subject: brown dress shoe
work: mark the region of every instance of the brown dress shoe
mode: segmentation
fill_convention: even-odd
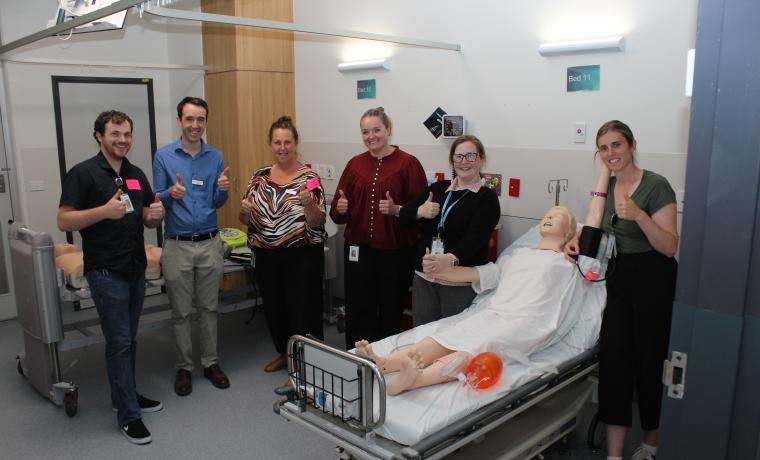
[[[280,355],[265,366],[264,371],[269,373],[278,371],[282,369],[286,366],[287,362],[285,355]]]
[[[189,395],[192,391],[192,375],[190,371],[183,369],[179,369],[177,372],[174,385],[175,393],[180,396],[185,396]]]
[[[204,369],[204,375],[207,379],[211,381],[213,385],[217,388],[224,389],[228,388],[230,384],[229,380],[225,374],[221,369],[218,364],[214,364]]]

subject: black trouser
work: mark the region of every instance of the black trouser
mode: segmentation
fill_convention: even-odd
[[[643,430],[650,431],[659,427],[662,392],[662,379],[663,363],[667,353],[677,268],[676,260],[653,251],[645,253],[617,256],[614,274],[607,282],[607,303],[604,313],[600,341],[600,363],[599,402],[600,420],[609,425],[632,426],[632,403],[634,387],[638,395],[641,426]]]
[[[355,262],[349,261],[349,244],[344,247],[346,318],[346,343],[347,349],[353,348],[356,341],[363,339],[372,342],[400,332],[404,298],[408,295],[412,277],[415,248],[411,247],[394,250],[376,249],[361,245],[359,249],[359,260]]]
[[[323,294],[324,250],[321,244],[294,248],[254,249],[256,274],[262,294],[266,322],[277,352],[281,354],[285,354],[287,341],[292,334],[310,334],[323,340]]]

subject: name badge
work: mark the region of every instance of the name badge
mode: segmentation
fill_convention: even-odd
[[[141,186],[139,180],[135,179],[126,179],[126,185],[129,190],[141,190]]]
[[[201,186],[203,186],[205,181],[197,179],[192,179],[191,181],[192,185]]]
[[[120,196],[120,200],[124,203],[126,204],[126,213],[130,213],[134,212],[134,208],[130,198],[128,194],[124,193]]]
[[[349,261],[354,262],[358,262],[359,258],[359,246],[357,245],[353,245],[349,247],[349,253],[348,257]]]
[[[434,237],[432,240],[431,244],[430,253],[433,254],[444,254],[445,248],[444,250],[444,245],[443,240],[439,237]]]

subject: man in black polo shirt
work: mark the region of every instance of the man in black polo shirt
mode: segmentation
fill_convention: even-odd
[[[61,231],[80,231],[84,255],[84,270],[100,320],[106,343],[106,361],[112,401],[121,430],[130,441],[137,444],[145,444],[151,442],[151,436],[141,419],[141,412],[154,412],[164,408],[161,403],[137,394],[135,387],[135,338],[144,298],[146,257],[144,248],[143,227],[155,228],[164,217],[164,209],[159,198],[154,196],[150,184],[142,171],[127,160],[126,156],[132,145],[133,122],[126,114],[116,111],[107,111],[100,114],[94,124],[94,136],[101,150],[93,157],[73,167],[64,180],[57,219]]]

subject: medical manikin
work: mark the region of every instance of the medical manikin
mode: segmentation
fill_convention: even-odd
[[[398,372],[396,378],[387,384],[388,395],[396,395],[404,391],[456,380],[457,375],[471,358],[481,352],[492,351],[505,358],[524,362],[528,356],[553,344],[567,332],[575,321],[574,314],[569,305],[580,283],[585,283],[573,263],[567,260],[562,252],[564,245],[574,237],[576,228],[575,219],[567,208],[556,205],[548,211],[539,224],[541,239],[537,248],[520,248],[507,257],[500,266],[492,264],[476,267],[452,267],[440,270],[431,265],[433,271],[426,274],[447,282],[470,282],[476,291],[495,289],[489,302],[481,308],[466,310],[456,322],[442,325],[429,336],[414,344],[382,357],[374,353],[371,345],[365,339],[356,343],[356,354],[375,360],[384,373]]]

